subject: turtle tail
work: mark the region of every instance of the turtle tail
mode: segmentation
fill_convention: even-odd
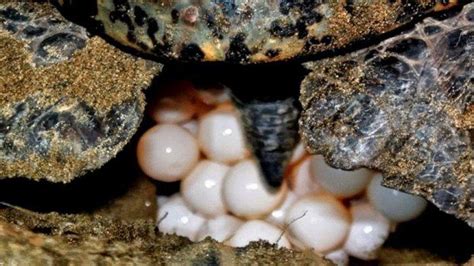
[[[282,64],[280,65],[244,66],[237,70],[232,71],[233,75],[226,81],[232,92],[233,99],[241,114],[241,118],[248,143],[260,166],[262,175],[270,186],[278,187],[282,184],[286,169],[299,138],[298,121],[301,110],[299,99],[299,89],[301,81],[306,74],[306,70],[301,65],[293,64]]]
[[[230,90],[233,100],[240,112],[247,141],[255,158],[259,163],[262,175],[270,187],[278,187],[282,184],[285,173],[293,151],[299,139],[299,132],[298,121],[301,110],[299,99],[299,90],[301,82],[308,72],[300,63],[286,63],[277,64],[245,65],[217,64],[200,65],[194,64],[167,64],[161,76],[165,76],[163,73],[171,73],[179,77],[196,81],[217,80],[227,86]]]
[[[298,140],[298,120],[300,112],[299,103],[297,97],[289,97],[285,99],[263,100],[256,99],[246,102],[242,102],[238,98],[234,97],[237,106],[240,111],[246,137],[255,157],[258,161],[263,175],[269,185],[273,187],[279,187],[282,183],[285,171]]]

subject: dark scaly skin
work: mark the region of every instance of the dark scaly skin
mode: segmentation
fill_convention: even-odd
[[[429,200],[442,210],[459,218],[474,226],[474,154],[473,149],[474,103],[474,4],[469,4],[456,16],[440,21],[429,17],[412,31],[390,39],[377,46],[349,55],[307,65],[312,71],[303,82],[301,99],[304,110],[300,124],[303,138],[313,153],[322,153],[331,165],[345,169],[368,167],[381,170],[385,177],[384,185],[419,195]]]
[[[202,61],[227,62],[243,64],[281,61],[299,57],[303,57],[342,47],[368,36],[374,36],[394,29],[418,16],[450,7],[459,1],[433,1],[429,0],[405,1],[370,1],[364,0],[324,1],[285,0],[278,1],[188,0],[51,0],[67,13],[83,22],[87,20],[109,36],[123,45],[150,55],[170,61]]]
[[[51,0],[68,17],[113,40],[117,44],[130,50],[163,61],[175,63],[191,62],[197,64],[204,62],[217,62],[224,63],[223,69],[227,72],[233,71],[234,79],[245,79],[247,83],[239,81],[240,86],[230,86],[239,104],[247,135],[255,155],[260,163],[263,173],[269,184],[277,186],[281,183],[289,156],[296,143],[297,135],[296,131],[298,114],[284,111],[284,123],[275,122],[274,115],[264,113],[296,107],[298,95],[294,87],[286,87],[279,84],[264,92],[270,96],[270,100],[262,94],[252,99],[240,91],[246,87],[251,87],[255,79],[246,78],[247,70],[238,70],[227,68],[229,64],[242,65],[287,61],[297,58],[303,60],[316,55],[363,42],[366,39],[386,33],[433,11],[439,11],[456,5],[458,1],[434,1],[428,0],[408,1],[368,1],[364,0],[328,1],[324,3],[317,1],[293,0],[269,1],[184,0],[178,1],[140,0]],[[292,80],[302,80],[297,76],[285,76],[284,71],[279,70],[274,76],[283,73],[283,77]],[[273,79],[274,77],[263,78],[256,75],[257,79]],[[229,85],[235,81],[224,80]],[[291,137],[291,141],[280,141]]]

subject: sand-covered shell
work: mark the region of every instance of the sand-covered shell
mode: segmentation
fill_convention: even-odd
[[[0,0],[0,177],[25,177],[33,179],[45,179],[55,182],[67,182],[88,171],[98,168],[115,156],[129,140],[139,125],[144,108],[144,96],[140,90],[146,87],[161,67],[157,64],[134,58],[126,55],[97,37],[90,38],[84,28],[67,21],[48,3],[41,4],[30,1],[18,1]]]
[[[93,27],[125,46],[170,61],[222,61],[234,63],[256,63],[280,61],[298,57],[304,57],[342,47],[370,36],[376,36],[394,29],[424,14],[450,7],[459,1],[428,1],[424,0],[408,1],[365,1],[358,0],[336,1],[315,1],[293,0],[270,1],[262,0],[247,1],[233,0],[175,0],[171,1],[157,0],[53,0],[69,17]]]
[[[462,11],[447,18],[427,18],[412,30],[389,39],[380,44],[352,54],[307,64],[308,69],[312,71],[303,82],[301,100],[304,109],[300,123],[302,136],[312,152],[323,154],[331,165],[345,169],[352,169],[364,166],[381,170],[385,175],[384,185],[423,196],[447,213],[453,214],[474,226],[474,162],[473,158],[474,96],[474,4],[465,5]]]

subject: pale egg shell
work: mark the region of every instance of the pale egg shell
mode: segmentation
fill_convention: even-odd
[[[211,105],[217,105],[223,103],[232,101],[231,100],[230,94],[228,90],[229,89],[221,88],[209,88],[205,89],[200,89],[198,90],[200,99],[206,104]]]
[[[308,157],[298,164],[294,166],[290,169],[290,173],[288,177],[288,181],[290,189],[297,195],[302,196],[311,193],[316,193],[322,191],[321,186],[315,182],[311,174],[310,168],[311,162],[311,157]]]
[[[160,207],[166,203],[170,198],[171,197],[165,196],[157,196],[157,206]]]
[[[340,266],[345,266],[349,264],[349,255],[346,251],[342,249],[337,249],[339,250],[332,251],[326,254],[325,257],[327,259],[334,263],[335,265]]]
[[[205,225],[201,229],[198,235],[198,240],[202,240],[207,237],[210,237],[214,239],[219,242],[223,242],[229,239],[235,232],[243,223],[243,221],[231,215],[221,215],[207,221]]]
[[[341,202],[332,196],[327,194],[319,194],[317,195],[309,195],[296,202],[288,212],[285,223],[289,225],[289,232],[292,239],[295,239],[305,246],[313,249],[317,252],[325,252],[341,246],[349,231],[350,225],[350,215],[348,211]]]
[[[309,155],[305,148],[305,146],[303,142],[301,140],[297,145],[293,151],[292,156],[290,160],[290,165],[295,163],[299,163],[299,161],[303,160],[305,157]]]
[[[312,157],[310,169],[313,179],[325,190],[339,198],[346,198],[354,196],[364,191],[371,179],[374,173],[368,169],[363,168],[351,171],[347,171],[333,168],[327,164],[322,156],[317,155]]]
[[[206,216],[212,217],[224,214],[226,213],[226,208],[223,201],[222,194],[222,188],[225,177],[229,169],[227,165],[207,160],[202,160],[191,172],[191,173],[182,180],[180,190],[184,199],[193,209]]]
[[[251,242],[262,240],[266,241],[272,244],[277,244],[278,247],[292,248],[290,242],[281,229],[266,222],[259,220],[252,220],[243,224],[227,242],[228,245],[235,247],[242,247],[246,246]]]
[[[197,236],[202,227],[205,223],[206,219],[198,214],[193,212],[186,204],[180,195],[174,195],[164,204],[159,208],[157,220],[158,222],[158,228],[161,232],[169,234],[174,234],[186,237],[193,241],[197,241]]]
[[[369,202],[360,201],[358,202],[353,202],[350,209],[353,221],[352,222],[348,237],[345,242],[344,246],[344,250],[354,257],[365,260],[377,259],[377,252],[389,236],[390,225],[390,221],[377,211],[375,209]]]
[[[271,212],[266,218],[265,220],[277,226],[281,227],[285,226],[285,218],[289,208],[298,200],[298,196],[294,193],[290,191],[287,194],[285,199],[282,204]]]
[[[180,126],[188,131],[192,135],[197,138],[198,134],[199,124],[197,120],[193,119],[190,120],[182,123],[181,122]]]
[[[198,109],[197,104],[199,100],[197,91],[195,89],[193,84],[188,81],[175,81],[164,85],[161,89],[160,93],[152,104],[149,110],[150,116],[158,123],[179,123],[191,119]]]
[[[157,180],[165,182],[171,182],[178,181],[192,170],[199,160],[199,148],[197,142],[193,136],[184,129],[176,125],[166,124],[158,125],[150,129],[140,138],[137,149],[137,157],[139,165],[145,174]]]
[[[368,188],[367,194],[372,205],[388,219],[395,222],[403,222],[411,220],[419,216],[425,209],[427,205],[427,201],[420,197],[406,193],[393,189],[387,188],[381,185],[383,178],[381,174],[377,174],[371,182]]]
[[[225,111],[213,111],[202,117],[199,122],[198,140],[204,154],[211,160],[224,163],[233,163],[243,159],[249,155],[246,145],[244,136],[238,116],[235,112]]]
[[[227,174],[224,181],[223,190],[224,203],[229,211],[238,216],[250,219],[261,217],[267,215],[281,203],[285,197],[287,190],[286,182],[279,189],[275,189],[268,187],[264,179],[261,175],[258,167],[255,161],[251,160],[244,160],[232,167]]]

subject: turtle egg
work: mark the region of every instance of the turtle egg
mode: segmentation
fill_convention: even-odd
[[[285,199],[281,205],[270,213],[265,220],[275,225],[282,226],[284,226],[285,222],[286,212],[287,214],[288,210],[292,205],[298,198],[296,194],[290,191],[289,191]]]
[[[210,88],[206,89],[202,89],[198,90],[199,96],[202,102],[203,101],[205,104],[210,105],[217,105],[222,103],[229,102],[231,101],[230,94],[227,89],[221,88],[214,88],[208,89]]]
[[[208,216],[214,216],[224,214],[227,212],[222,198],[222,186],[225,176],[229,169],[229,167],[223,164],[205,160],[201,161],[181,183],[181,193],[184,199],[193,209],[198,211],[198,212]]]
[[[290,160],[290,164],[293,164],[298,162],[299,161],[305,159],[303,158],[309,154],[306,152],[305,145],[301,140],[294,149]]]
[[[174,195],[166,202],[159,208],[157,220],[158,220],[158,228],[161,232],[169,234],[175,234],[186,237],[193,241],[197,241],[197,235],[206,221],[204,217],[200,216],[199,214],[193,213],[191,209],[187,206],[181,196],[177,195]]]
[[[257,165],[253,160],[244,160],[232,167],[225,178],[223,188],[223,195],[225,204],[228,210],[234,214],[241,217],[252,218],[260,217],[269,213],[279,205],[285,197],[287,190],[286,184],[285,183],[277,190],[272,189],[267,186],[264,179],[261,175]]]
[[[166,196],[157,196],[157,200],[156,200],[158,208],[159,207],[160,207],[166,203],[168,200],[169,202],[170,197]]]
[[[368,196],[370,201],[375,208],[391,221],[398,222],[404,222],[415,218],[421,214],[425,209],[428,203],[423,198],[396,190],[384,187],[381,183],[383,178],[381,174],[377,174],[371,182],[368,188]]]
[[[365,189],[374,173],[367,169],[359,169],[351,171],[346,171],[333,168],[327,164],[322,156],[313,156],[311,163],[310,170],[313,177],[322,188],[339,198],[344,198],[351,197],[360,193]]]
[[[242,225],[228,241],[227,244],[234,247],[242,247],[246,246],[251,242],[255,241],[264,240],[272,244],[276,244],[280,247],[291,248],[290,242],[281,229],[261,220],[253,220],[247,222]]]
[[[222,242],[230,238],[235,232],[243,223],[241,220],[231,215],[222,215],[211,219],[209,219],[201,229],[198,235],[198,240],[202,240],[207,237],[211,237],[217,241]]]
[[[199,157],[199,148],[196,140],[188,131],[176,125],[163,124],[165,125],[158,125],[148,130],[141,138],[138,143],[137,152],[138,163],[145,174],[159,181],[170,182],[178,181],[184,176],[197,164]]]
[[[349,256],[346,251],[342,249],[337,249],[339,250],[332,251],[325,255],[325,258],[333,262],[335,265],[340,266],[344,266],[349,264]]]
[[[318,195],[310,195],[303,198],[296,202],[289,210],[285,220],[288,225],[291,239],[295,239],[297,243],[313,249],[318,252],[323,252],[331,250],[341,245],[347,236],[350,226],[350,214],[342,204],[335,198],[327,194],[320,194]]]
[[[233,163],[244,158],[249,154],[247,150],[243,132],[241,128],[237,114],[235,112],[227,111],[215,111],[207,114],[200,119],[198,136],[199,142],[204,153],[210,160],[226,163]]]
[[[373,206],[367,202],[354,202],[350,209],[353,221],[352,222],[348,237],[344,245],[344,250],[351,255],[360,259],[367,260],[375,259],[379,248],[383,245],[389,234],[390,225],[390,221],[381,214],[375,210]]]
[[[321,187],[313,180],[310,169],[311,161],[311,157],[308,157],[298,164],[292,167],[289,176],[288,180],[289,186],[294,193],[298,195],[303,196],[309,193],[313,193],[321,191]]]
[[[160,93],[156,98],[155,102],[152,103],[149,112],[150,116],[158,123],[179,123],[191,119],[196,112],[198,107],[196,103],[199,101],[198,94],[192,83],[188,81],[176,81],[165,85],[160,91]]]
[[[198,124],[197,120],[193,119],[191,120],[189,120],[180,124],[181,127],[185,129],[189,132],[195,137],[197,137],[198,133],[199,124]]]

